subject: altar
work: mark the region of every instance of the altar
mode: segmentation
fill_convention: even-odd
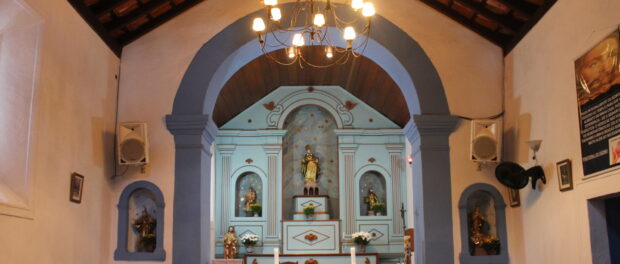
[[[222,240],[231,226],[237,239],[236,258],[244,258],[251,263],[273,263],[273,253],[276,248],[283,254],[279,260],[305,263],[310,257],[322,264],[345,263],[351,248],[357,246],[352,236],[360,231],[369,235],[365,253],[358,252],[357,263],[378,263],[381,256],[403,254],[404,221],[399,210],[406,205],[405,140],[400,127],[339,86],[285,86],[277,89],[219,128],[214,148],[215,194],[215,256],[223,257],[227,246]],[[249,248],[241,242],[250,235],[258,237],[258,241]]]

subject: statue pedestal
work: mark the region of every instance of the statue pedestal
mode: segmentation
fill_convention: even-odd
[[[293,197],[295,205],[295,209],[294,220],[330,220],[330,216],[328,212],[328,204],[329,196],[325,195],[297,195]],[[315,212],[311,219],[308,219],[304,213],[303,207],[310,205],[308,204],[312,204],[317,207],[315,207]]]
[[[212,259],[212,264],[241,264],[243,263],[243,259]]]

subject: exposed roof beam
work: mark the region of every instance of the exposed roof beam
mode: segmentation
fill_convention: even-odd
[[[85,4],[80,0],[68,0],[71,5],[75,8],[82,17],[89,25],[118,57],[121,57],[122,47],[116,39],[112,38],[108,31],[102,25],[97,18]]]
[[[471,0],[458,0],[456,1],[474,10],[479,15],[483,16],[492,21],[498,24],[512,33],[516,33],[520,27],[522,23],[519,21],[510,17],[497,14],[491,11],[482,3],[475,2]]]
[[[509,53],[520,41],[538,22],[556,2],[558,0],[546,0],[538,9],[535,13],[533,13],[529,21],[523,25],[517,34],[507,43],[503,46],[505,55]]]
[[[502,37],[501,33],[496,33],[465,17],[459,13],[449,7],[434,0],[421,0],[421,1],[447,16],[453,19],[459,23],[472,30],[488,40],[496,44],[502,48],[508,40],[506,37]]]
[[[141,4],[140,6],[129,13],[114,20],[104,25],[110,32],[120,29],[124,27],[133,22],[139,18],[144,16],[155,10],[163,5],[171,0],[152,0],[145,4]]]
[[[109,12],[116,7],[127,0],[103,0],[99,2],[90,6],[90,9],[95,16],[98,17],[105,13]]]
[[[118,40],[119,43],[124,46],[130,43],[141,36],[149,32],[158,26],[162,24],[171,19],[204,0],[187,0],[179,4],[174,5],[172,9],[142,25],[136,30],[124,35],[120,38]]]
[[[535,4],[521,0],[496,0],[508,7],[521,13],[525,15],[530,19],[533,14],[538,8],[539,7]]]

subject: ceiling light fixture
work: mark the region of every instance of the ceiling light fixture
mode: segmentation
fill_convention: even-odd
[[[339,64],[345,64],[352,57],[359,57],[364,51],[368,43],[371,25],[371,19],[375,13],[374,4],[361,0],[344,0],[350,3],[350,7],[345,8],[352,8],[356,15],[353,19],[348,21],[337,15],[335,6],[328,0],[324,2],[317,0],[297,0],[290,15],[290,21],[287,26],[282,23],[283,13],[281,9],[277,7],[277,0],[263,0],[267,10],[267,20],[260,17],[254,19],[252,28],[258,35],[258,40],[263,54],[281,65],[292,65],[296,63],[302,68],[306,65],[318,68],[324,68]],[[303,46],[324,46],[326,60],[318,61],[309,61],[302,52]],[[346,41],[346,48],[340,48],[329,36],[339,35],[342,39],[338,42]],[[267,49],[272,50],[283,49],[285,53],[284,59],[269,53]],[[360,25],[365,24],[362,30],[356,32],[355,27]],[[340,34],[330,34],[330,30],[338,30]],[[282,35],[286,36],[285,40]]]

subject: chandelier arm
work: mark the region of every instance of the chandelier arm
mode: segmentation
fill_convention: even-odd
[[[280,65],[287,66],[288,66],[295,64],[298,60],[297,56],[294,60],[293,60],[289,62],[284,62],[280,61],[280,60],[269,53],[265,53],[264,51],[264,55],[265,55],[269,58],[275,62]]]

